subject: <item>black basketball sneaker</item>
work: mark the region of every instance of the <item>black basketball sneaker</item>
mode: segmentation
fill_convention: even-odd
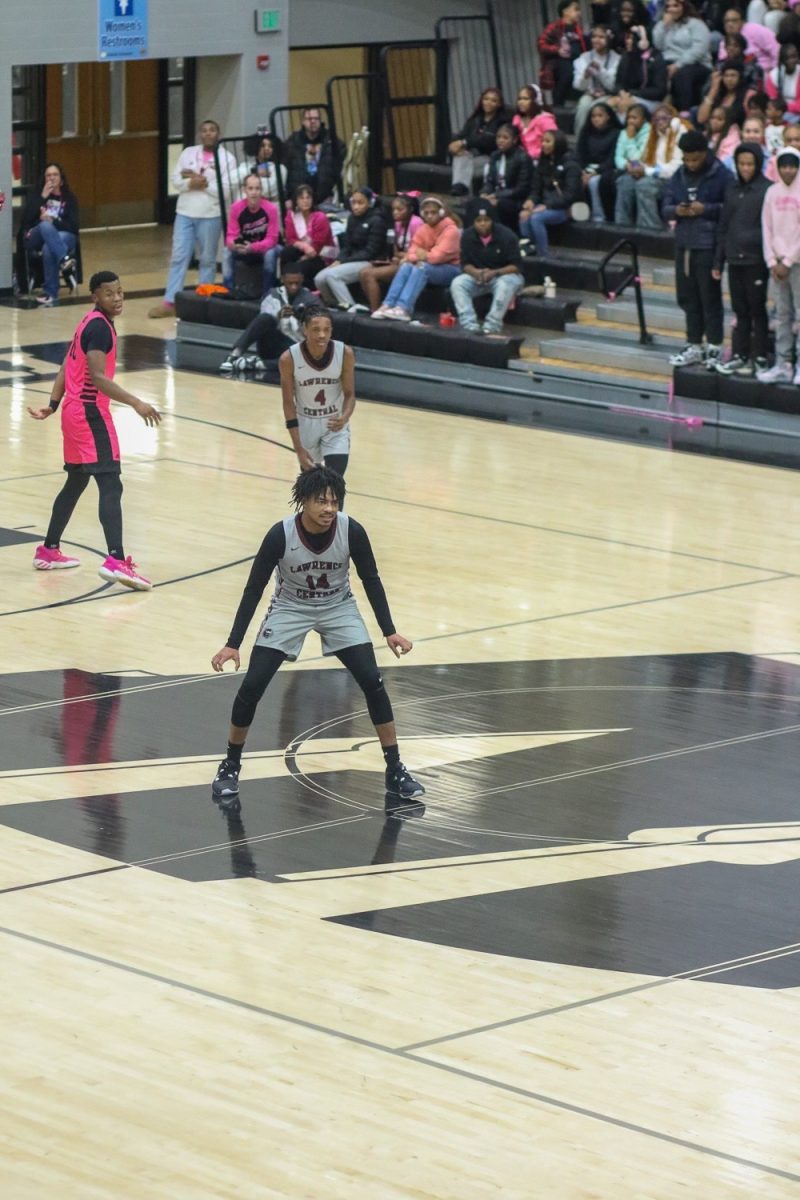
[[[385,788],[387,795],[407,800],[416,798],[425,794],[425,788],[410,773],[401,761],[392,766],[387,766],[385,776]]]
[[[226,758],[221,762],[216,775],[212,783],[212,792],[215,798],[224,798],[238,795],[239,789],[238,779],[241,768],[241,764]]]

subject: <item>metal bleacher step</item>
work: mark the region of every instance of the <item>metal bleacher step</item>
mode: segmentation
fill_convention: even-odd
[[[615,332],[612,338],[607,329],[593,329],[589,326],[580,326],[580,333],[573,325],[562,337],[541,339],[539,343],[539,352],[543,358],[563,360],[576,364],[585,364],[671,377],[672,369],[668,361],[669,355],[681,347],[684,339],[657,336],[652,345],[645,346],[639,345],[633,330],[629,338]]]
[[[681,333],[685,327],[685,316],[682,310],[678,308],[675,302],[669,303],[657,302],[646,296],[644,302],[645,319],[648,327],[672,332]],[[600,320],[638,327],[638,311],[635,301],[626,299],[614,301],[604,300],[595,305],[595,316]]]

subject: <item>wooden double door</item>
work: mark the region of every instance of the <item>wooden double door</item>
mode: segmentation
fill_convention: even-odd
[[[159,128],[159,65],[157,60],[104,63],[95,62],[47,66],[46,85],[47,160],[61,163],[80,204],[82,228],[146,222],[156,219],[158,184]]]

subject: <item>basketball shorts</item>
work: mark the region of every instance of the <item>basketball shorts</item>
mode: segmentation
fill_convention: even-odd
[[[289,661],[295,661],[301,652],[306,635],[312,631],[320,634],[323,655],[331,655],[355,645],[371,643],[371,639],[354,598],[351,596],[330,606],[310,604],[304,608],[272,603],[268,610],[255,640],[255,645],[271,648],[283,652]]]
[[[120,454],[116,430],[110,412],[94,403],[88,403],[64,405],[61,419],[65,469],[69,471],[80,471],[92,474],[120,471]]]
[[[351,438],[349,423],[344,429],[337,431],[326,430],[322,432],[313,424],[300,426],[300,439],[303,446],[317,463],[322,463],[327,455],[349,455]]]

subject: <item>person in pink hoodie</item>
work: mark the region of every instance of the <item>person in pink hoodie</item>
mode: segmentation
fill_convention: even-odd
[[[768,383],[791,382],[800,387],[800,339],[796,331],[800,307],[800,153],[790,146],[777,153],[776,162],[779,179],[766,193],[762,213],[764,256],[772,276],[776,305],[776,360],[773,367],[757,373],[758,381]],[[792,360],[794,354],[795,368],[793,373]]]
[[[414,235],[409,250],[390,287],[382,306],[370,315],[376,319],[389,319],[407,322],[411,320],[417,299],[427,285],[432,284],[447,287],[460,271],[460,229],[439,199],[429,196],[422,201],[420,210],[423,223]]]
[[[273,203],[263,198],[261,177],[252,172],[244,180],[245,197],[233,203],[229,211],[223,261],[223,283],[231,291],[234,287],[237,262],[262,265],[263,273],[261,296],[265,295],[276,283],[277,246],[280,232],[278,209]]]
[[[558,128],[555,116],[543,106],[542,92],[538,85],[532,83],[521,86],[518,92],[516,111],[511,122],[519,131],[521,145],[532,160],[537,162],[541,154],[541,144],[544,133]]]

